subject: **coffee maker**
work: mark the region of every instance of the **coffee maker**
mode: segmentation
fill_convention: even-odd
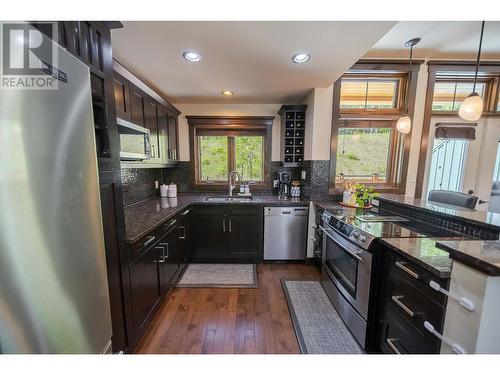
[[[290,195],[290,193],[291,173],[287,171],[279,171],[278,174],[279,187],[278,188],[278,198],[282,200],[287,200]]]

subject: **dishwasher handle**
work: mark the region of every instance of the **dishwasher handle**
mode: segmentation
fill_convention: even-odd
[[[294,216],[307,216],[308,214],[308,207],[300,207],[302,206],[296,207],[298,206],[282,207],[278,206],[276,207],[265,207],[264,215],[267,216],[283,216],[287,217]]]

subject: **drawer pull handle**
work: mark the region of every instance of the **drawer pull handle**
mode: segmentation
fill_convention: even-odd
[[[187,216],[185,215],[189,214],[190,210],[188,209],[182,213],[182,216]]]
[[[385,340],[386,341],[391,350],[396,354],[401,354],[401,353],[396,347],[393,342],[394,341],[397,339],[389,338]]]
[[[440,340],[447,345],[457,354],[466,354],[466,352],[462,347],[457,344],[452,342],[451,340],[437,332],[432,324],[425,320],[424,325],[424,326],[428,331],[434,335]]]
[[[474,303],[466,298],[458,296],[441,287],[438,283],[432,280],[429,283],[430,287],[435,290],[447,296],[447,297],[456,301],[464,308],[471,312],[474,311]]]
[[[404,298],[404,295],[398,295],[396,296],[392,296],[392,300],[404,311],[411,317],[415,317],[415,313],[411,310],[405,305],[400,300]]]
[[[155,240],[157,238],[154,236],[148,236],[147,238],[149,239],[143,243],[143,247],[146,247],[147,246]]]
[[[421,276],[407,267],[406,268],[405,263],[397,262],[395,262],[395,265],[402,270],[411,276],[416,279],[419,279],[420,277]]]

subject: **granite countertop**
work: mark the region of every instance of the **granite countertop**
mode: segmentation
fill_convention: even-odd
[[[416,198],[393,194],[383,194],[378,198],[381,200],[391,201],[406,205],[429,210],[441,214],[448,216],[457,217],[476,224],[485,225],[485,224],[497,230],[500,230],[500,214],[491,212],[464,208],[443,204],[438,204],[434,202]]]
[[[441,238],[384,238],[379,241],[401,255],[440,278],[449,278],[451,274],[452,262],[449,253],[436,247],[436,242],[443,239]]]
[[[205,204],[209,205],[232,204],[250,205],[255,204],[277,206],[288,206],[292,205],[307,206],[310,201],[304,198],[291,198],[285,201],[279,200],[277,196],[271,195],[254,196],[250,202],[236,203],[208,202],[204,200],[210,195],[179,195],[175,198],[153,198],[128,206],[124,208],[126,233],[125,238],[126,242],[133,243],[137,241],[166,221],[194,204]]]
[[[500,241],[485,241],[463,240],[462,241],[454,240],[440,241],[437,244],[438,247],[450,253],[451,258],[479,271],[489,276],[500,276]]]

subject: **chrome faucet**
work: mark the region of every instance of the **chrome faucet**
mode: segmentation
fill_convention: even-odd
[[[230,173],[229,171],[229,196],[232,197],[233,190],[235,189],[236,185],[233,185],[232,177],[235,175],[237,179],[235,180],[234,181],[234,182],[239,181],[241,181],[241,178],[239,174],[235,171],[231,171]]]

